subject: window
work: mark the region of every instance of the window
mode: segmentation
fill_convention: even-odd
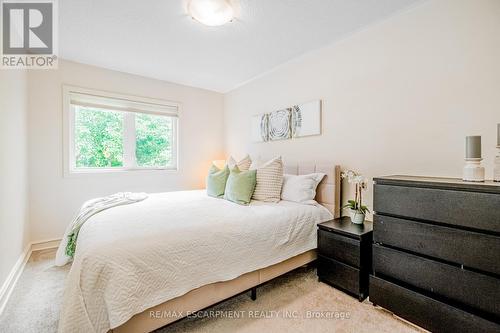
[[[177,139],[178,107],[177,103],[99,92],[65,86],[64,90],[67,140],[67,166],[66,170],[70,173],[82,173],[108,171],[116,171],[150,169],[160,169],[173,170],[177,169]]]

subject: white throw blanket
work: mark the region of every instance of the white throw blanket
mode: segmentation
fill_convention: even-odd
[[[59,325],[59,333],[104,333],[123,324],[134,315],[206,284],[233,279],[245,273],[272,265],[312,249],[316,248],[316,224],[333,218],[325,207],[290,202],[268,203],[253,201],[249,206],[242,206],[225,200],[208,197],[205,190],[150,194],[147,200],[131,205],[122,206],[107,210],[93,216],[80,230],[77,249],[66,283]]]
[[[121,205],[125,205],[141,201],[147,198],[147,193],[142,193],[120,192],[115,194],[104,197],[89,200],[84,203],[80,209],[79,213],[74,218],[67,228],[60,244],[56,255],[55,264],[58,266],[64,266],[72,260],[73,256],[67,252],[68,242],[71,237],[75,243],[80,229],[87,220],[94,215],[107,209]]]

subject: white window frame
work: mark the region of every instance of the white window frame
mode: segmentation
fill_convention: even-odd
[[[179,145],[179,123],[181,103],[163,100],[122,94],[85,88],[67,85],[63,85],[63,136],[64,176],[69,176],[89,174],[101,174],[118,173],[138,171],[152,171],[175,172],[179,169],[178,149]],[[123,101],[133,103],[141,103],[154,106],[152,111],[146,111],[122,110],[112,107],[107,109],[111,110],[124,111],[124,137],[123,139],[124,151],[123,159],[124,167],[94,168],[77,168],[76,165],[74,136],[75,121],[74,117],[75,113],[72,109],[71,99],[74,94],[93,96],[105,98],[112,100]],[[172,157],[172,165],[163,167],[140,167],[136,165],[135,148],[136,143],[135,132],[135,113],[141,113],[171,116],[173,120],[172,133],[173,142],[171,143]],[[168,113],[160,108],[169,109]],[[158,110],[153,109],[156,104],[158,106]]]

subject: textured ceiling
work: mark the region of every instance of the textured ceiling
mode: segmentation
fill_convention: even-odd
[[[60,21],[59,31],[60,35],[59,43],[60,55],[64,59],[221,92],[226,92],[282,63],[307,52],[333,42],[358,29],[389,16],[421,0],[240,0],[240,14],[236,20],[222,27],[206,27],[191,19],[185,12],[186,0],[65,0],[59,1]]]

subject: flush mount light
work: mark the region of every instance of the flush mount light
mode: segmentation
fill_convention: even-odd
[[[227,0],[190,0],[188,6],[188,11],[192,18],[207,26],[220,26],[225,24],[231,21],[234,17],[234,10],[232,4]]]

